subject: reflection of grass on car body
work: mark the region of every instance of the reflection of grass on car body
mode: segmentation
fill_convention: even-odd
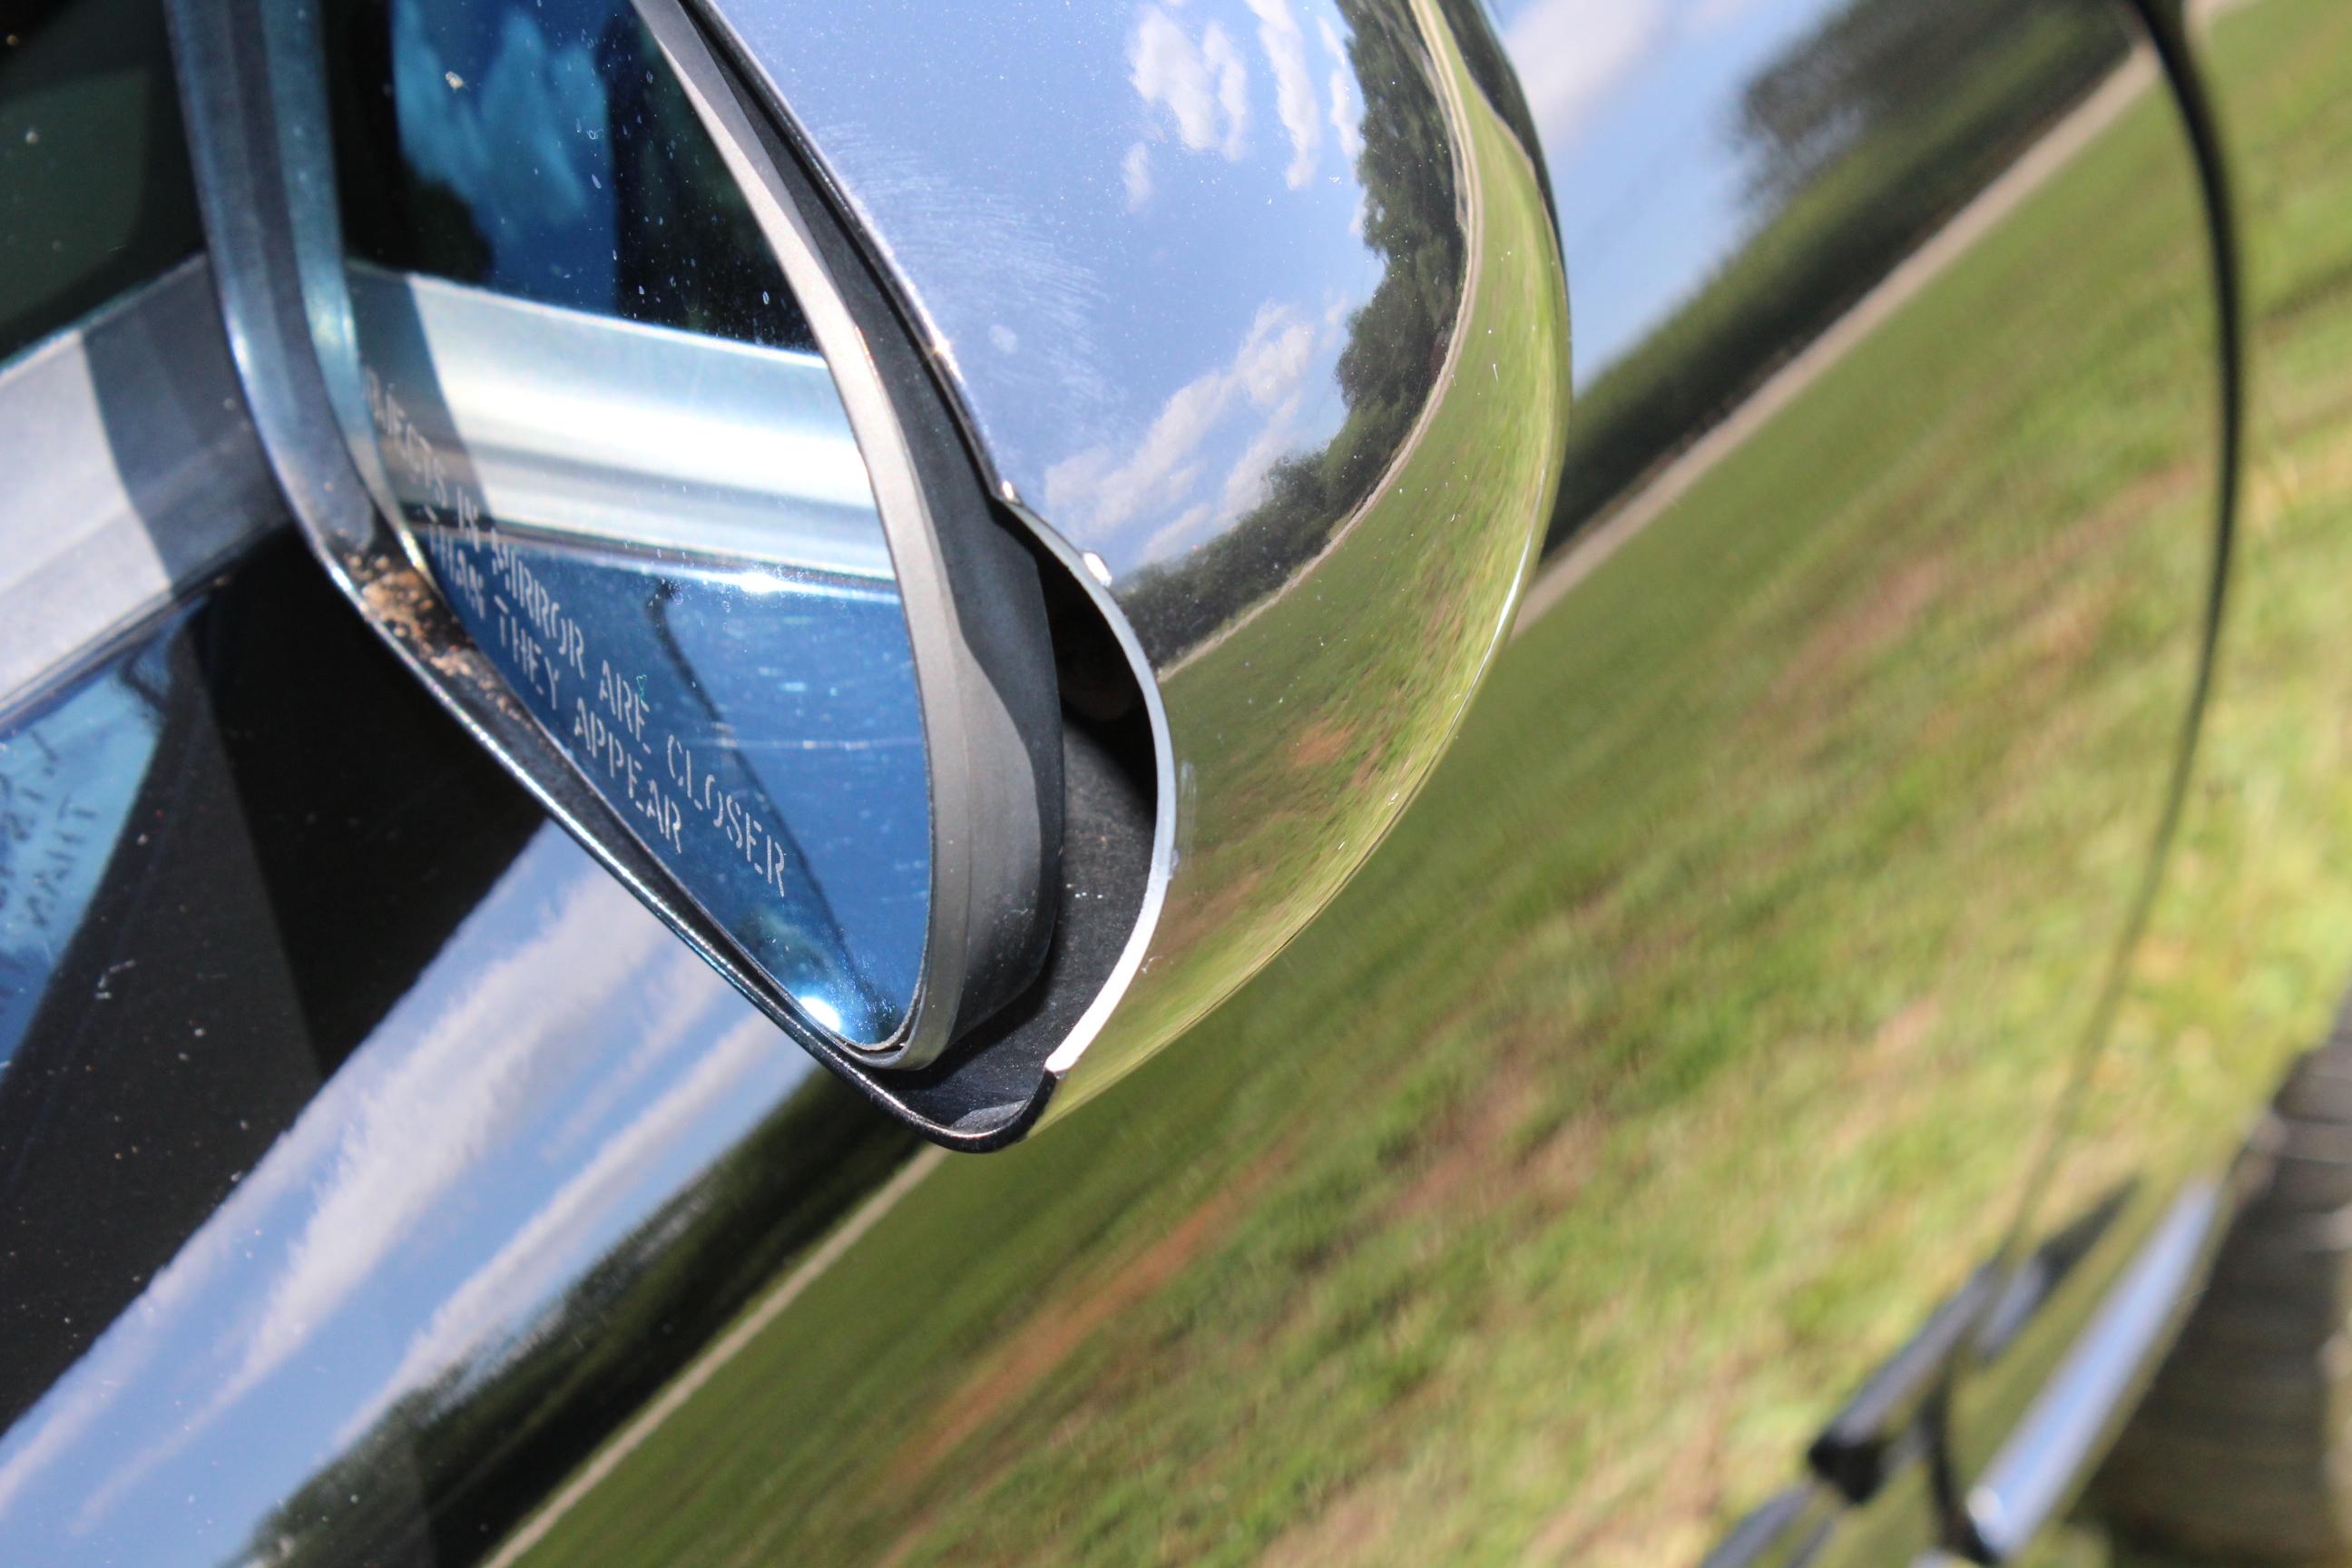
[[[559,1523],[533,1561],[955,1561],[1684,1560],[1788,1475],[1805,1438],[1862,1367],[1894,1346],[2011,1217],[2021,1147],[2053,1093],[2148,829],[2187,676],[2205,547],[2210,408],[2201,252],[2169,112],[2154,93],[1514,647],[1425,797],[1333,910],[1244,994],[1097,1105],[1020,1151],[943,1166]],[[2327,660],[2352,542],[2338,532],[2290,570],[2267,552],[2340,518],[2352,477],[2341,366],[2352,298],[2275,259],[2265,294],[2336,319],[2278,367],[2308,401],[2272,410],[2293,462],[2257,479],[2236,655],[2207,789],[2246,789],[2326,711],[2352,711],[2352,668]],[[2312,257],[2352,256],[2352,105],[2306,90],[2352,43],[2332,0],[2270,0],[2228,24],[2249,103],[2334,151],[2263,180]],[[2303,1036],[2348,946],[2340,901],[2308,920],[2276,974],[2245,953],[2172,954],[2126,1019],[2149,1038],[2253,975],[2266,1045]],[[2343,865],[2301,867],[2282,837],[2235,881],[2241,828],[2192,817],[2185,885],[2259,910]],[[2337,733],[2290,772],[2296,819],[2352,827],[2352,736]]]

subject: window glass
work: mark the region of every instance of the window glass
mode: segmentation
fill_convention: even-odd
[[[18,0],[0,9],[0,358],[5,357],[199,249],[201,234],[160,0]]]

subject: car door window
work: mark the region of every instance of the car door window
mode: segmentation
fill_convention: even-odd
[[[199,249],[200,228],[161,6],[151,0],[35,0],[12,7],[0,41],[0,359],[9,356]]]

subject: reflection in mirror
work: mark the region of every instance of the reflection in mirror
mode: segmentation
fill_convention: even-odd
[[[687,891],[811,1022],[855,1046],[886,1046],[910,1016],[925,957],[931,875],[929,771],[909,634],[868,479],[838,395],[759,223],[628,0],[346,0],[326,19],[349,317],[315,327],[360,468],[415,557],[518,699]]]

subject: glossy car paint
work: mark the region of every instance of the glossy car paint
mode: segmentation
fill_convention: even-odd
[[[2026,1402],[2184,1183],[2214,1172],[2279,1060],[2326,1010],[2343,953],[2341,796],[2326,593],[2341,543],[2341,380],[2325,370],[2339,229],[2297,204],[2337,18],[2326,4],[2262,0],[2220,23],[2216,73],[2281,158],[2248,204],[2277,247],[2254,308],[2291,374],[2263,441],[2215,733],[2117,1027],[2084,1052],[2158,830],[2201,653],[2215,523],[2214,286],[2193,162],[2161,81],[2106,12],[2047,24],[2014,53],[1951,52],[1938,135],[1895,123],[1807,174],[1760,224],[1674,210],[1739,86],[1822,11],[1694,12],[1616,51],[1541,5],[1507,18],[1552,171],[1570,268],[1635,279],[1579,299],[1594,356],[1580,416],[1622,462],[1628,406],[1702,407],[1655,447],[1630,494],[1561,519],[1563,539],[1449,762],[1356,882],[1262,977],[1097,1103],[1016,1151],[979,1158],[918,1151],[754,1016],[441,723],[281,542],[145,642],[15,709],[8,770],[47,721],[141,675],[181,766],[154,766],[0,1088],[8,1308],[42,1331],[0,1437],[0,1534],[25,1561],[551,1561],[1162,1558],[1691,1560],[1787,1482],[1845,1393],[2002,1245],[2093,1215],[2088,1253],[1963,1380],[1864,1506],[1802,1489],[1746,1540],[1814,1561],[1895,1561],[1939,1537],[1937,1490],[1979,1475]],[[1803,321],[1734,359],[1693,321],[1748,318],[1803,238],[1922,169],[1948,178],[1920,234],[1881,244]],[[1280,123],[1278,28],[1246,60],[1262,126]],[[254,1042],[205,1065],[208,986]],[[177,864],[171,845],[220,849],[260,874]],[[1332,749],[1269,762],[1344,777],[1346,730]],[[1543,71],[1581,40],[1614,71]]]

